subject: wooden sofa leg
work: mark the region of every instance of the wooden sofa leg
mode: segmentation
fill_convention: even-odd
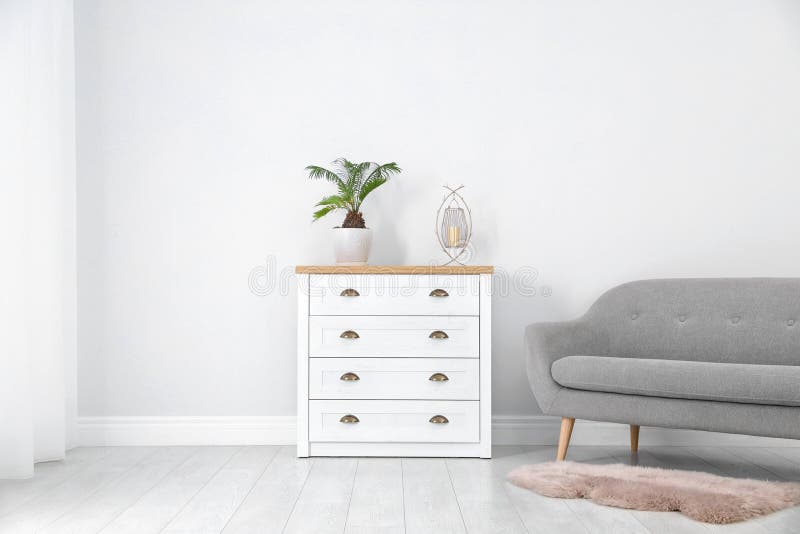
[[[573,428],[575,422],[575,418],[562,417],[557,456],[557,460],[561,461],[565,460]]]
[[[632,453],[638,453],[639,435],[640,426],[638,425],[630,425],[630,445]]]

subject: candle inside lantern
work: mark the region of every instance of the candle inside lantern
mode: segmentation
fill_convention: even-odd
[[[456,247],[460,246],[460,227],[456,226],[449,226],[447,234],[448,238],[447,242],[449,247]]]

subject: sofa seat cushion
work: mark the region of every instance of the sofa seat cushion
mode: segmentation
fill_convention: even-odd
[[[551,367],[552,378],[563,387],[581,390],[660,397],[786,406],[800,406],[800,366],[768,365],[705,362],[640,358],[627,358],[577,355],[564,357],[555,361]]]

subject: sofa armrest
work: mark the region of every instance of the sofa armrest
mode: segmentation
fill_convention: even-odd
[[[604,355],[607,350],[607,339],[593,330],[584,318],[572,321],[544,323],[535,323],[528,326],[525,332],[525,344],[527,355],[527,372],[532,391],[543,413],[549,414],[556,397],[562,387],[552,379],[551,366],[559,358],[572,355]]]

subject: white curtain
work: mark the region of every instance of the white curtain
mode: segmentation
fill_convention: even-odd
[[[35,462],[62,459],[74,439],[75,415],[76,278],[75,273],[75,194],[73,10],[72,0],[0,0],[0,478],[23,478],[32,476]]]

